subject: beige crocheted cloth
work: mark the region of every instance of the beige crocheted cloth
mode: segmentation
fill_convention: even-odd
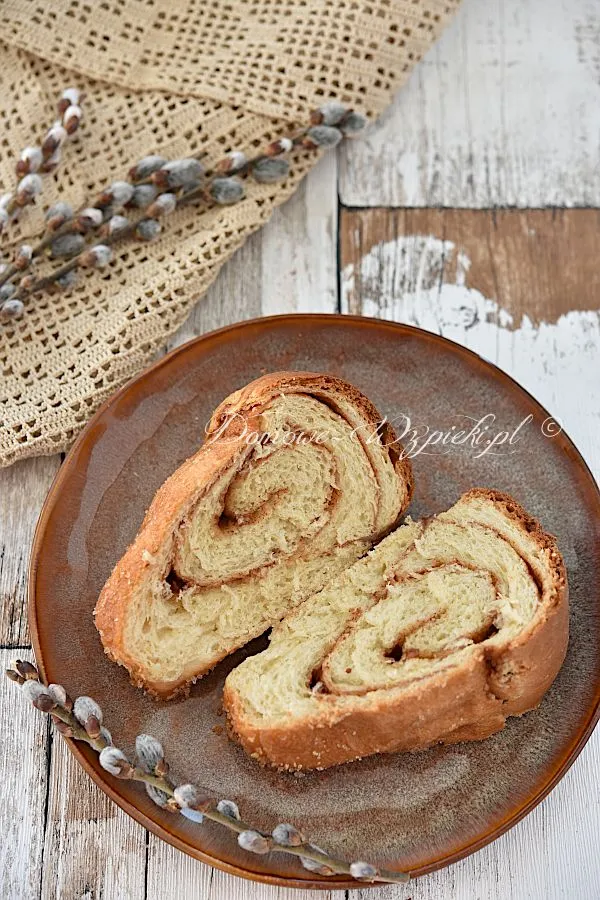
[[[44,177],[44,193],[37,209],[28,208],[19,223],[3,237],[3,256],[10,256],[12,245],[41,233],[44,209],[60,197],[79,207],[145,155],[159,151],[170,159],[204,150],[213,162],[230,149],[255,150],[307,120],[310,111],[332,96],[370,115],[377,115],[437,35],[460,0],[149,0],[6,0],[0,3],[2,16],[0,82],[2,137],[0,144],[0,186],[9,191],[15,184],[14,166],[20,150],[40,138],[53,120],[56,101],[66,86],[85,89],[84,123],[76,139],[67,144],[58,172]],[[129,243],[118,250],[109,269],[91,273],[70,293],[34,297],[18,324],[0,324],[0,466],[31,455],[49,454],[66,449],[99,403],[150,361],[212,282],[222,264],[294,189],[318,157],[298,150],[292,161],[292,174],[280,185],[248,184],[247,198],[237,205],[203,212],[188,206],[170,217],[159,240],[151,244]]]

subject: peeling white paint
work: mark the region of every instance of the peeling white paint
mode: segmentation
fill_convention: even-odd
[[[600,58],[598,0],[464,0],[453,21],[417,67],[388,110],[361,140],[344,143],[340,150],[340,195],[344,205],[358,207],[432,207],[487,208],[506,205],[527,208],[600,205],[600,169],[598,159]]]
[[[535,396],[565,428],[584,454],[595,472],[600,473],[600,451],[597,440],[600,429],[600,312],[593,310],[570,311],[555,322],[534,323],[526,316],[517,324],[506,309],[467,283],[471,262],[467,254],[453,242],[430,235],[403,235],[375,246],[365,255],[357,268],[350,264],[342,271],[342,310],[348,312],[353,296],[360,296],[362,313],[412,325],[440,334],[475,351],[507,372]]]

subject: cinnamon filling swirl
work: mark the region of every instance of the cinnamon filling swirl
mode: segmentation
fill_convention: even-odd
[[[199,453],[219,455],[226,461],[208,483],[190,491],[161,548],[146,546],[146,577],[133,596],[122,632],[128,655],[136,660],[144,680],[175,685],[191,679],[280,620],[291,609],[363,555],[395,522],[411,489],[397,474],[391,455],[381,442],[376,423],[365,418],[360,409],[341,396],[329,402],[326,390],[317,395],[301,392],[280,393],[227,423],[227,409],[216,419],[220,434]],[[194,485],[188,473],[194,457],[180,469],[191,489]],[[371,432],[370,442],[363,435]]]
[[[508,715],[530,708],[538,678],[537,663],[512,665],[513,656],[522,654],[521,646],[549,619],[566,596],[563,564],[552,540],[519,507],[520,517],[508,510],[504,495],[476,490],[464,496],[452,509],[422,523],[409,522],[387,538],[370,554],[305,603],[274,629],[268,649],[243,663],[227,677],[225,696],[234,731],[269,761],[282,764],[269,742],[303,736],[296,759],[288,744],[282,761],[285,766],[310,768],[356,756],[406,746],[407,734],[388,734],[382,747],[365,735],[360,753],[355,747],[358,723],[373,715],[374,736],[380,727],[374,715],[384,709],[389,710],[388,732],[395,715],[405,728],[405,704],[434,691],[441,723],[458,707],[459,725],[439,725],[441,740],[446,731],[462,735],[464,722],[482,713],[472,700],[472,708],[460,709],[454,688],[444,700],[439,687],[457,681],[466,697],[475,678],[480,685],[480,701],[489,715],[488,729],[497,730],[504,723],[503,704],[508,703]],[[429,742],[422,735],[436,735],[435,722],[428,722],[427,707],[414,706],[415,746]],[[565,627],[552,651],[557,659],[566,645]],[[546,687],[556,673],[553,660],[541,681]],[[327,732],[332,733],[332,748],[322,749]]]

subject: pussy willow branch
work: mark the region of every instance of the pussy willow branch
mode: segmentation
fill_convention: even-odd
[[[75,222],[69,221],[54,232],[47,231],[39,241],[37,245],[32,248],[32,257],[27,269],[30,268],[32,262],[44,252],[57,238],[66,234],[75,233]],[[0,275],[0,286],[1,286],[18,274],[22,274],[26,270],[20,270],[13,262],[8,265],[4,271]]]
[[[47,275],[34,280],[31,284],[19,286],[10,299],[20,300],[54,285],[65,275],[80,268],[82,259],[87,254],[87,248],[80,253]],[[210,182],[178,196],[176,207],[178,208],[193,202],[203,201],[208,206],[213,207],[217,205],[210,197],[208,191],[210,187]],[[129,239],[135,238],[139,221],[136,220],[117,232],[102,238],[101,243],[106,246],[113,246]],[[34,255],[38,254],[51,245],[56,238],[65,234],[78,233],[73,229],[61,228],[54,234],[46,236],[34,250]],[[0,277],[0,286],[3,282]],[[88,247],[92,245],[90,241]]]
[[[40,175],[54,171],[60,162],[63,143],[78,130],[82,115],[81,103],[85,95],[75,88],[67,88],[62,93],[57,106],[58,118],[48,130],[39,145],[28,146],[23,149],[15,167],[16,177],[20,179],[12,192],[4,194],[0,202],[0,232],[26,206],[33,203],[42,190],[42,183]]]
[[[0,287],[18,274],[24,274],[34,261],[60,237],[70,234],[79,234],[78,217],[87,206],[82,205],[73,218],[67,221],[54,231],[47,230],[33,247],[29,264],[24,268],[20,268],[13,263],[9,264],[4,271],[0,273]],[[220,177],[230,174],[245,176],[251,171],[252,167],[266,159],[272,158],[274,154],[262,152],[246,160],[239,168],[227,169],[225,167],[229,160],[226,156],[211,169],[205,170],[204,178],[209,180],[211,176]],[[49,276],[39,280],[35,287],[14,295],[13,299],[21,298],[26,295],[41,290],[54,282],[63,274],[78,267],[73,265],[61,269],[55,277]],[[181,205],[189,203],[199,198],[208,199],[204,194],[203,185],[199,185],[196,189],[185,192],[178,197]],[[284,139],[290,142],[290,150],[301,145],[311,127],[308,126]],[[156,185],[151,176],[139,179],[132,178],[130,183],[136,187],[144,185]],[[205,150],[191,155],[188,159],[202,160],[206,155]],[[131,237],[135,231],[133,227],[128,234],[122,233],[121,238]],[[169,190],[166,185],[156,196]],[[90,231],[87,238],[94,237],[94,232]],[[272,142],[271,147],[278,142]]]
[[[71,272],[81,267],[81,260],[88,254],[85,248],[82,252],[46,276],[37,279],[27,286],[19,286],[11,299],[22,299],[30,295],[41,291],[57,283],[59,279]],[[101,239],[104,246],[113,246],[129,239],[135,238],[139,219],[116,232]],[[205,185],[192,190],[178,198],[177,207],[182,206],[186,203],[199,200],[210,201]],[[46,246],[50,245],[57,235],[54,235],[46,242]],[[72,233],[66,229],[63,234]],[[44,239],[40,244],[44,244]]]
[[[231,801],[219,801],[205,796],[195,786],[187,784],[177,787],[168,775],[169,770],[160,743],[148,735],[140,735],[136,741],[137,763],[133,766],[121,751],[113,745],[111,734],[102,726],[102,710],[90,697],[80,697],[73,704],[62,685],[45,685],[39,679],[39,674],[31,662],[17,661],[14,668],[6,672],[8,677],[19,684],[37,709],[49,714],[64,737],[86,743],[100,755],[100,764],[117,778],[143,783],[150,791],[150,797],[164,808],[201,823],[205,817],[237,834],[240,846],[249,852],[264,854],[275,851],[298,857],[306,869],[321,875],[348,875],[362,882],[405,883],[410,879],[408,874],[379,869],[365,862],[348,863],[330,855],[307,841],[295,827],[287,824],[277,826],[271,835],[257,829],[241,819],[237,805]]]
[[[74,214],[73,218],[65,222],[55,230],[46,229],[32,250],[30,265],[46,250],[51,247],[52,243],[58,238],[66,235],[81,233],[78,223],[78,217],[90,204],[83,203]],[[27,269],[20,269],[12,262],[0,274],[0,287],[15,275],[23,273]],[[152,184],[151,178],[147,178],[142,180],[132,179],[131,183],[136,186],[143,184]],[[201,151],[189,157],[200,161],[206,156],[205,151]],[[169,188],[165,188],[162,192],[166,192]]]
[[[80,268],[82,259],[86,256],[88,250],[86,249],[79,254],[68,261],[61,266],[45,276],[35,280],[29,286],[19,286],[16,291],[12,296],[12,299],[22,299],[30,295],[41,291],[56,284],[65,275]],[[127,238],[134,236],[138,222],[131,224],[119,232],[102,239],[102,244],[106,246],[112,246]]]
[[[169,192],[176,197],[175,208],[200,199],[210,205],[228,205],[243,199],[244,189],[237,183],[238,192],[232,191],[235,185],[229,184],[229,196],[211,197],[211,184],[216,188],[218,179],[224,191],[223,181],[237,181],[232,176],[245,177],[252,173],[257,180],[270,183],[287,177],[290,165],[284,160],[279,164],[277,160],[299,147],[310,149],[333,146],[345,135],[357,133],[367,123],[363,117],[333,101],[311,114],[311,124],[290,135],[273,141],[261,152],[249,158],[239,151],[231,152],[212,168],[202,173],[196,184],[171,186],[167,172],[169,166],[188,164],[193,160],[199,161],[204,153],[170,163],[164,160],[164,168],[137,178],[137,170],[143,167],[143,160],[130,170],[130,182],[115,183],[130,190],[146,185],[152,185],[156,191],[155,199]],[[83,259],[89,267],[91,257],[85,255],[85,248],[97,240],[97,233],[104,220],[102,215],[110,204],[110,192],[114,185],[96,199],[94,208],[85,207],[69,219],[56,226],[50,225],[34,247],[28,248],[28,255],[15,259],[0,275],[0,289],[18,274],[22,275],[45,250],[52,249],[58,239],[70,235],[81,235],[86,243],[76,257],[46,276],[36,279],[26,276],[19,286],[7,284],[14,289],[9,295],[12,303],[22,311],[22,298],[56,284],[64,276],[78,269]],[[137,228],[133,226],[121,228],[117,234],[102,241],[106,246],[136,236]],[[84,223],[81,216],[87,212],[97,216],[97,221]],[[143,239],[151,239],[162,230],[157,222],[152,236]],[[130,200],[122,204],[129,213],[131,204]],[[144,218],[143,208],[139,222]]]

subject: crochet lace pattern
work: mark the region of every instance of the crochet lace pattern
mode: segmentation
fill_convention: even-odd
[[[3,236],[4,256],[42,231],[43,210],[61,198],[78,207],[150,152],[173,158],[204,152],[210,162],[233,150],[255,151],[307,119],[310,111],[332,97],[370,116],[378,115],[441,30],[460,0],[235,0],[207,5],[200,0],[110,0],[104,3],[58,0],[51,3],[10,0],[3,5],[2,62],[0,69],[0,104],[4,135],[0,147],[0,184],[11,185],[18,152],[40,134],[63,87],[73,85],[86,92],[84,120],[55,174],[45,178],[43,199]],[[127,245],[103,272],[90,272],[75,288],[62,294],[39,295],[29,301],[24,318],[0,327],[0,466],[30,456],[65,451],[98,405],[153,358],[217,275],[222,264],[295,188],[319,156],[312,153],[295,155],[289,178],[276,184],[249,184],[245,200],[233,206],[199,211],[191,207],[178,209],[156,243]]]

